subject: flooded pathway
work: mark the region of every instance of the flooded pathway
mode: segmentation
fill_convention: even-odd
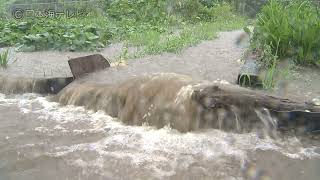
[[[0,94],[0,179],[25,180],[41,179],[52,180],[67,179],[71,180],[108,179],[190,179],[275,179],[292,180],[297,179],[311,180],[320,178],[320,146],[319,139],[289,136],[274,139],[262,136],[256,132],[238,134],[212,129],[185,133],[181,133],[169,127],[158,129],[148,126],[126,126],[117,119],[111,117],[101,111],[96,112],[73,106],[63,106],[37,94],[9,95]],[[146,57],[128,62],[128,66],[111,68],[104,71],[92,74],[80,81],[108,84],[122,81],[133,76],[161,72],[173,72],[188,75],[195,79],[212,81],[221,79],[234,83],[241,65],[237,60],[241,58],[244,48],[236,47],[234,43],[241,31],[221,33],[219,39],[212,41],[204,42],[197,46],[188,48],[180,54],[166,54]],[[70,75],[67,62],[68,58],[86,54],[84,53],[74,53],[37,52],[33,53],[16,53],[17,62],[4,71],[0,71],[0,75],[8,75],[36,77],[65,76]],[[120,51],[118,47],[113,47],[102,52],[107,57],[116,57]]]
[[[0,95],[0,155],[1,159],[0,168],[1,179],[19,179],[23,180],[40,179],[170,179],[243,179],[243,174],[270,177],[274,175],[275,179],[293,179],[311,179],[316,179],[320,174],[316,169],[320,164],[320,147],[310,143],[303,143],[298,138],[292,137],[285,139],[279,139],[261,138],[255,133],[238,134],[228,133],[218,130],[209,130],[196,132],[180,133],[168,127],[157,130],[151,127],[145,126],[140,127],[126,126],[102,112],[88,111],[81,107],[67,106],[63,107],[56,103],[47,101],[45,97],[32,94],[10,96]],[[259,166],[246,167],[246,161],[256,162]]]

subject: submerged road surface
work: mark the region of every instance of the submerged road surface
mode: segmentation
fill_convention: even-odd
[[[158,129],[148,126],[127,126],[101,111],[95,112],[87,110],[82,107],[68,106],[63,106],[57,103],[48,101],[48,97],[44,97],[36,94],[10,95],[0,94],[0,179],[9,180],[56,180],[67,179],[72,180],[145,179],[262,179],[305,180],[320,179],[320,144],[318,139],[290,136],[279,137],[274,139],[256,132],[237,134],[213,129],[184,133],[180,133],[168,127]],[[131,61],[124,67],[115,67],[89,76],[82,81],[106,83],[123,80],[136,75],[160,72],[173,72],[188,75],[195,79],[214,81],[219,78],[233,83],[236,78],[241,65],[238,61],[244,49],[236,47],[234,43],[241,31],[221,33],[219,39],[188,48],[179,55],[167,54],[142,58]],[[1,75],[9,75],[36,77],[53,77],[71,75],[67,64],[68,56],[73,57],[86,54],[80,53],[37,52],[33,53],[17,53],[17,63],[11,65],[8,69],[0,71]],[[112,49],[102,51],[106,57],[118,50]],[[303,91],[302,95],[317,95],[317,88],[310,93]],[[306,87],[298,84],[301,90]],[[297,89],[291,89],[292,93]]]

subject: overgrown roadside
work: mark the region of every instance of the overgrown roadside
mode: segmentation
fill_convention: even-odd
[[[293,1],[285,0],[269,0],[268,4],[263,7],[262,11],[258,14],[256,22],[253,30],[246,29],[251,35],[251,51],[265,71],[261,77],[264,89],[272,89],[278,84],[283,83],[280,81],[289,81],[299,69],[306,69],[308,66],[310,72],[319,71],[320,65],[320,18],[318,1],[306,0],[297,0]]]
[[[178,52],[185,48],[199,43],[204,40],[209,40],[214,38],[217,32],[242,28],[245,23],[245,18],[235,14],[233,7],[229,3],[217,1],[212,4],[208,5],[201,3],[202,1],[187,0],[181,1],[153,0],[128,1],[124,0],[118,0],[114,1],[96,1],[93,3],[99,3],[97,8],[97,4],[92,7],[80,3],[78,8],[87,8],[91,12],[85,16],[72,18],[50,18],[46,17],[40,18],[23,18],[19,20],[5,17],[3,16],[0,25],[0,46],[16,46],[22,51],[60,50],[63,51],[89,51],[98,50],[115,42],[123,42],[128,46],[138,46],[142,50],[135,56],[142,56],[148,54],[159,54],[165,52]]]

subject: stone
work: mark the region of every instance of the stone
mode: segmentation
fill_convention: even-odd
[[[94,54],[92,55],[86,56],[70,59],[68,62],[72,73],[75,79],[79,78],[84,75],[97,71],[102,70],[108,67],[110,67],[110,64],[108,60],[100,54]]]

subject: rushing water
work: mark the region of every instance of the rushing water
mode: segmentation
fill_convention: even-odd
[[[182,133],[168,126],[158,129],[146,124],[141,126],[125,125],[120,120],[111,117],[102,111],[90,111],[90,105],[79,101],[78,105],[83,105],[88,107],[65,105],[50,101],[51,97],[44,97],[36,94],[8,95],[0,94],[0,179],[25,180],[61,180],[68,179],[72,180],[146,179],[280,179],[286,180],[303,179],[320,179],[320,142],[317,136],[312,138],[292,135],[281,136],[277,133],[272,139],[259,130],[239,134],[215,129],[199,130]],[[232,82],[236,77],[241,66],[234,60],[240,57],[242,49],[234,47],[234,40],[241,32],[222,33],[222,38],[212,42],[207,42],[195,48],[190,48],[181,55],[166,54],[153,57],[151,62],[148,57],[134,61],[126,68],[118,67],[90,75],[83,79],[78,83],[109,84],[125,80],[130,77],[159,72],[172,72],[190,75],[194,79],[206,79],[212,82],[219,77]],[[35,91],[35,83],[29,79],[14,79],[12,75],[17,75],[29,77],[29,72],[38,72],[37,76],[42,75],[45,68],[53,77],[69,72],[68,64],[58,60],[69,59],[55,53],[40,52],[28,54],[24,53],[18,58],[25,60],[9,67],[4,73],[9,75],[5,81],[0,79],[0,91],[6,93],[17,93]],[[256,111],[266,125],[269,119],[264,119],[266,114]],[[72,100],[81,100],[77,97],[68,99],[67,95],[65,104],[73,104]],[[178,94],[183,97],[189,93],[188,88]],[[89,89],[85,84],[81,91],[83,95]],[[304,92],[307,87],[302,83],[300,90]],[[106,106],[96,106],[91,104],[91,108],[98,109]],[[104,55],[109,57],[115,50],[111,50]],[[315,80],[316,74],[309,79]],[[77,90],[71,88],[71,94]],[[292,90],[298,91],[299,87]],[[317,87],[313,91],[317,93]]]
[[[158,129],[148,126],[128,126],[100,111],[96,112],[86,110],[82,107],[68,106],[62,106],[54,102],[49,102],[47,98],[34,94],[12,95],[6,95],[0,94],[0,179],[98,179],[244,179],[244,174],[258,180],[261,175],[265,178],[297,179],[301,178],[312,179],[319,177],[320,155],[318,144],[311,141],[305,142],[296,137],[288,137],[279,139],[261,138],[256,132],[241,134],[228,133],[218,130],[208,130],[184,133],[180,133],[168,127]],[[261,164],[275,163],[264,166],[265,170],[260,168],[259,161],[269,161]],[[277,166],[283,169],[276,169],[272,169]]]

